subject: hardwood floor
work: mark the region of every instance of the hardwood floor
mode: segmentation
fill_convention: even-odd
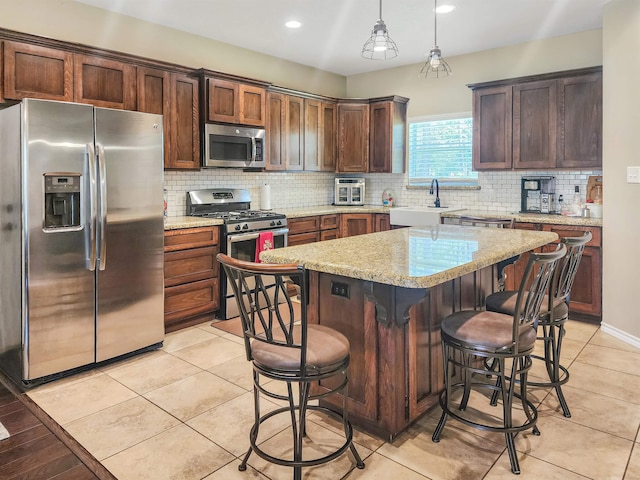
[[[8,480],[20,479],[39,480],[53,479],[58,480],[84,480],[104,478],[114,478],[110,475],[106,476],[96,476],[61,439],[57,436],[26,406],[29,401],[27,397],[17,392],[0,375],[0,422],[8,432],[10,436],[0,441],[0,478]]]

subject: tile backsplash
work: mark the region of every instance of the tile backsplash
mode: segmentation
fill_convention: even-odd
[[[244,172],[239,169],[204,169],[197,172],[183,172],[165,171],[164,184],[168,192],[168,216],[183,216],[186,210],[186,191],[200,189],[225,187],[249,189],[251,196],[253,209],[260,209],[260,187],[265,184],[271,185],[271,204],[272,210],[331,205],[334,198],[334,177],[339,176],[365,177],[366,181],[366,205],[382,205],[382,192],[389,188],[394,194],[394,206],[432,206],[435,196],[429,195],[429,188],[407,188],[408,174],[357,174],[351,175],[315,172]],[[556,197],[562,193],[566,202],[571,202],[576,184],[580,187],[581,197],[584,202],[587,182],[590,175],[602,175],[601,170],[589,171],[530,171],[480,172],[478,182],[481,189],[454,189],[440,188],[441,205],[491,211],[518,211],[520,207],[520,180],[522,176],[553,175],[556,180]]]

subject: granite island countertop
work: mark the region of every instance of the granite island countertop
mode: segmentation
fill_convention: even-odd
[[[455,225],[437,225],[426,227],[411,227],[265,251],[261,255],[262,262],[281,263],[296,263],[311,270],[408,288],[429,288],[515,256],[558,239],[557,233],[524,230],[496,229],[477,227],[463,227]]]

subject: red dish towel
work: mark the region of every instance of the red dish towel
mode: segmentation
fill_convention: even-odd
[[[261,252],[266,250],[270,250],[274,248],[273,232],[268,231],[259,233],[257,241],[255,259],[256,264],[261,262],[261,261],[259,256]]]

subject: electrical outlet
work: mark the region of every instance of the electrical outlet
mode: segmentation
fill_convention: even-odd
[[[627,183],[640,183],[640,167],[636,167],[638,166],[633,167],[629,166],[628,168],[627,166]]]
[[[341,296],[339,297],[349,298],[349,285],[344,283],[336,282],[332,281],[331,284],[331,294],[335,296]]]

